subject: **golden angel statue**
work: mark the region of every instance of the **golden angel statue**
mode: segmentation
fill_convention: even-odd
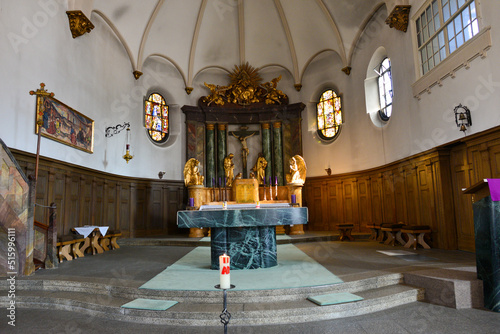
[[[290,173],[286,175],[286,178],[288,183],[297,184],[304,184],[306,177],[306,165],[304,160],[301,156],[297,155],[296,155],[289,160],[290,168]]]
[[[184,181],[186,186],[195,185],[202,185],[204,180],[204,176],[201,175],[199,171],[199,166],[200,162],[194,158],[190,158],[186,163],[184,169]]]

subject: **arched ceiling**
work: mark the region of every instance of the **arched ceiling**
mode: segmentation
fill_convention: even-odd
[[[161,57],[175,66],[184,80],[186,87],[191,87],[197,74],[208,68],[219,68],[229,72],[237,65],[247,62],[254,67],[261,68],[272,66],[279,66],[290,73],[296,85],[301,85],[302,76],[308,65],[314,58],[323,52],[336,52],[343,68],[350,66],[352,51],[360,35],[367,23],[377,10],[386,3],[389,5],[400,0],[199,0],[94,0],[89,6],[89,0],[72,0],[72,7],[86,6],[92,20],[100,18],[112,29],[123,45],[130,59],[131,72],[141,72],[144,63],[150,57]]]

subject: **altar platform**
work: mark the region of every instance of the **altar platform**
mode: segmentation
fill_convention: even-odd
[[[500,314],[476,308],[455,309],[426,302],[428,290],[443,301],[451,301],[453,282],[462,282],[456,286],[464,286],[475,273],[470,271],[475,267],[475,255],[471,253],[433,249],[408,250],[400,246],[393,247],[362,239],[351,242],[328,241],[302,242],[308,238],[337,238],[330,233],[319,233],[298,237],[283,238],[340,279],[344,283],[320,286],[266,290],[228,291],[228,308],[232,315],[228,332],[249,333],[329,333],[333,330],[349,333],[449,333],[496,332],[500,318]],[[64,332],[82,330],[88,333],[101,333],[105,328],[121,333],[135,333],[143,331],[150,333],[219,333],[223,330],[218,318],[222,308],[222,295],[221,291],[152,290],[139,288],[167,268],[173,265],[197,248],[193,243],[207,241],[195,240],[181,236],[167,238],[120,240],[120,250],[61,263],[59,269],[38,271],[32,276],[16,280],[16,329],[23,333]],[[321,295],[334,292],[349,292],[362,297],[362,301],[326,306],[319,306],[307,300],[308,295]],[[164,311],[125,309],[120,306],[139,298],[177,301],[175,305]],[[409,277],[412,282],[431,280],[436,291],[404,284]],[[0,285],[0,307],[5,307],[7,292],[6,280],[2,279]],[[140,244],[154,243],[159,240],[186,244],[182,246],[136,246]],[[186,277],[187,285],[191,281]],[[1,323],[2,332],[5,324]]]

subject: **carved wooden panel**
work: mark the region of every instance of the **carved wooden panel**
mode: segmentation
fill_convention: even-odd
[[[377,175],[370,178],[371,197],[372,207],[372,217],[373,223],[377,223],[379,224],[384,223],[383,214],[382,215],[383,204],[381,196],[382,191],[381,186],[381,178]]]
[[[407,206],[407,222],[411,225],[417,225],[420,220],[420,216],[418,208],[418,202],[419,204],[418,195],[417,177],[416,168],[411,167],[406,169],[405,176],[406,195],[407,201],[406,200]]]
[[[408,224],[407,213],[407,200],[405,182],[405,174],[403,169],[398,169],[394,171],[392,179],[393,179],[394,198],[395,210],[395,222],[403,222]]]
[[[383,218],[385,223],[396,223],[395,206],[394,188],[392,171],[383,173],[382,182],[382,191],[383,197],[382,202]]]
[[[451,150],[452,179],[452,184],[455,209],[455,215],[458,244],[458,248],[462,250],[474,251],[475,249],[474,230],[472,204],[472,195],[466,195],[462,193],[462,189],[471,186],[470,168],[467,157],[466,147],[465,145],[461,145]]]
[[[339,224],[343,222],[342,197],[342,183],[334,181],[329,181],[326,183],[327,203],[326,202],[327,210],[327,215],[324,224],[326,223],[326,230],[337,230],[336,224]]]
[[[491,162],[491,178],[500,178],[500,140],[496,140],[490,144],[489,151],[489,159]]]
[[[370,230],[365,226],[371,223],[372,220],[371,215],[371,207],[370,186],[369,179],[360,179],[358,182],[358,200],[359,204],[358,206],[359,210],[360,232],[367,232]]]

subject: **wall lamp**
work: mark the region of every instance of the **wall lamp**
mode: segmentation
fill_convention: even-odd
[[[130,123],[126,122],[122,123],[124,124],[119,124],[113,127],[107,127],[105,131],[105,137],[111,137],[116,134],[120,133],[122,130],[126,129],[126,137],[125,150],[125,154],[123,155],[123,159],[125,159],[127,163],[133,158],[133,155],[131,155],[130,151]]]
[[[471,118],[470,111],[466,106],[462,106],[462,104],[460,104],[454,108],[454,111],[456,124],[464,134],[468,127],[470,127],[472,124]]]

